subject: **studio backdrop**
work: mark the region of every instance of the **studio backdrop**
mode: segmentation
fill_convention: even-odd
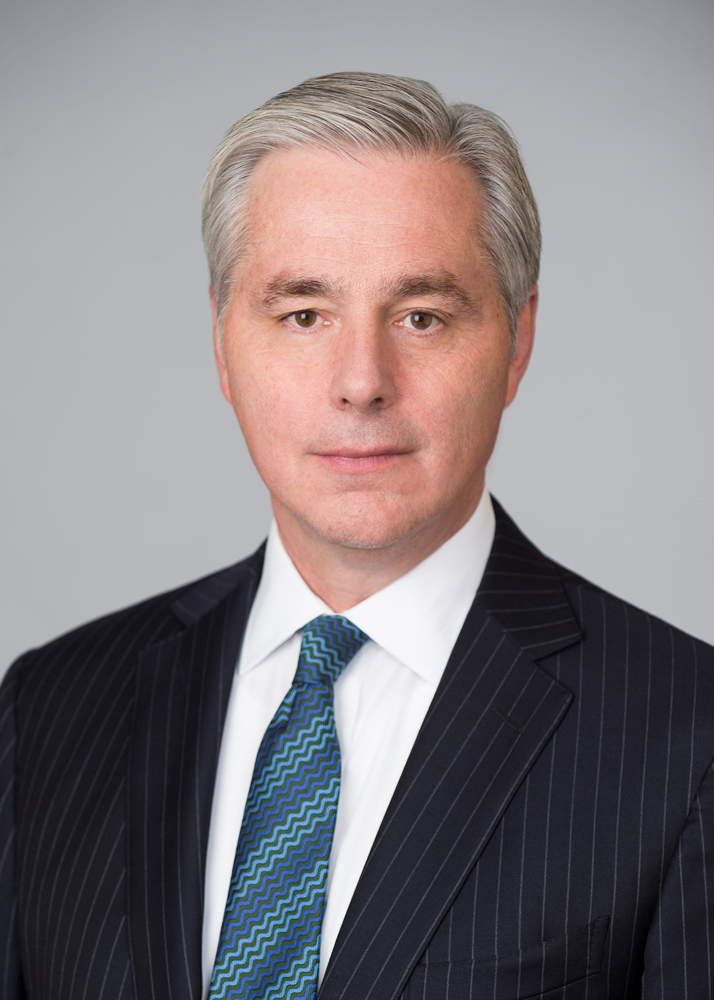
[[[81,622],[237,560],[259,545],[269,523],[269,505],[213,371],[206,269],[200,239],[198,186],[212,150],[231,123],[273,94],[311,76],[342,69],[364,69],[426,78],[450,100],[479,103],[505,117],[519,140],[542,216],[544,242],[538,334],[532,366],[504,423],[487,484],[538,546],[586,577],[699,637],[714,643],[714,447],[714,334],[710,301],[713,263],[714,6],[703,0],[604,0],[362,1],[172,3],[5,0],[0,35],[1,284],[3,451],[1,671],[17,653]]]

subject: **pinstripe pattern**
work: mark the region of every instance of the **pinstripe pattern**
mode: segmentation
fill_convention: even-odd
[[[462,1000],[538,997],[560,1000],[711,998],[714,933],[714,651],[605,593],[542,557],[497,506],[497,536],[486,573],[358,884],[320,990],[319,1000]],[[218,746],[233,671],[262,559],[262,554],[202,582],[84,627],[20,659],[5,680],[0,697],[0,992],[10,1000],[66,1000],[70,997],[173,1000],[200,997],[203,866]]]
[[[690,996],[709,996],[710,982],[706,957],[712,950],[711,866],[714,861],[714,651],[555,566],[529,544],[497,506],[497,537],[482,585],[383,824],[341,930],[322,987],[321,1000],[412,998],[558,997],[684,997],[686,980]],[[550,699],[540,702],[547,677],[552,683],[550,698],[573,698],[558,718],[543,718]],[[435,759],[441,745],[449,746],[441,760]],[[515,740],[507,745],[508,721]]]
[[[6,677],[0,694],[2,793],[0,816],[0,997],[12,1000],[26,997],[110,1000],[151,996],[141,979],[151,950],[156,997],[193,996],[200,973],[189,982],[190,961],[183,961],[184,947],[200,960],[200,931],[203,872],[200,844],[204,841],[211,790],[202,793],[203,802],[188,799],[215,767],[220,737],[220,718],[229,687],[216,678],[222,649],[227,663],[237,654],[241,622],[260,566],[260,552],[253,565],[234,568],[192,588],[167,594],[79,629],[18,661]],[[173,700],[158,707],[181,666],[167,651],[192,654],[200,649],[211,656],[212,682],[200,690],[200,667],[187,699],[181,703],[182,683],[173,683]],[[207,626],[214,639],[209,651],[186,626],[209,593],[221,598],[226,619]],[[181,916],[182,906],[194,905],[183,893],[191,884],[198,887],[198,913]],[[180,783],[183,798],[171,801],[173,768],[184,770],[189,771]],[[148,756],[143,740],[148,729],[153,731],[152,753]],[[170,849],[183,854],[180,866],[171,865]],[[188,718],[195,710],[207,725],[203,728]],[[147,935],[143,918],[152,919],[152,934]],[[161,725],[168,712],[173,724],[167,729]],[[164,935],[172,940],[172,950],[164,949]],[[9,921],[16,899],[18,917]],[[164,887],[164,896],[157,895],[156,881]],[[178,901],[175,913],[165,912]]]

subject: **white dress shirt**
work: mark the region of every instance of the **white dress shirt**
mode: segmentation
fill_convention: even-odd
[[[334,710],[342,764],[340,795],[329,868],[321,942],[320,979],[323,974],[362,869],[481,580],[494,538],[495,518],[489,494],[485,491],[472,517],[455,535],[409,572],[343,614],[370,637],[335,683]],[[334,613],[305,583],[287,554],[274,522],[269,531],[263,572],[249,618],[228,705],[217,770],[207,854],[203,940],[204,997],[207,997],[231,876],[235,852],[257,752],[265,730],[290,687],[297,666],[303,626],[318,615]]]

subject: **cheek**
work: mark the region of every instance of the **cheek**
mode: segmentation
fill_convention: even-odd
[[[430,372],[427,385],[422,384],[416,397],[417,411],[430,430],[436,453],[453,462],[462,461],[466,456],[491,451],[505,403],[508,378],[507,364],[487,363],[487,359],[481,358]]]
[[[293,377],[267,356],[252,358],[250,364],[236,365],[229,376],[233,406],[251,454],[259,470],[271,466],[283,467],[290,457],[294,444],[304,436],[304,430],[314,418],[315,408],[303,383]]]

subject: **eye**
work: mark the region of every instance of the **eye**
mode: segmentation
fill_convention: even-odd
[[[409,328],[420,331],[427,331],[436,327],[440,321],[433,313],[420,310],[416,310],[405,316],[405,323]]]
[[[303,310],[292,313],[291,315],[295,322],[295,324],[301,328],[306,329],[310,328],[316,325],[319,314],[314,310]]]

